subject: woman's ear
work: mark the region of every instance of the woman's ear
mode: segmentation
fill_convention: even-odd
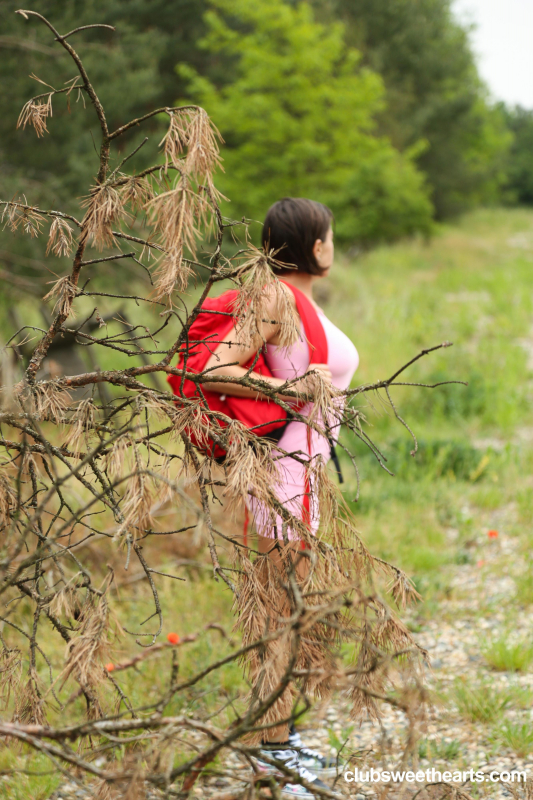
[[[321,239],[317,239],[314,244],[312,252],[318,264],[320,265],[320,261],[322,254],[323,242]]]

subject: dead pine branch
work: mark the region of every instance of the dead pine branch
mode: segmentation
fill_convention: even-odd
[[[424,653],[398,616],[379,598],[373,580],[381,574],[399,606],[420,597],[403,571],[370,553],[357,532],[349,512],[320,458],[309,466],[309,488],[320,508],[321,534],[313,537],[303,519],[278,501],[275,490],[280,455],[306,465],[301,453],[286,453],[225,414],[211,410],[204,401],[212,383],[235,383],[264,395],[283,412],[325,437],[341,423],[365,444],[385,469],[385,456],[371,438],[355,399],[383,388],[399,423],[412,432],[390,394],[407,368],[437,348],[428,348],[383,381],[342,392],[333,391],[312,368],[299,392],[290,380],[277,390],[250,371],[239,380],[189,368],[197,345],[190,331],[219,280],[230,279],[237,290],[231,317],[244,342],[262,347],[261,326],[273,299],[285,349],[299,338],[299,321],[275,272],[276,254],[247,246],[231,255],[224,238],[235,224],[222,216],[215,176],[222,168],[221,137],[205,110],[195,106],[159,108],[110,131],[105,110],[73,41],[77,32],[107,26],[94,23],[62,33],[37,10],[19,10],[20,17],[49,30],[50,46],[67,52],[78,75],[59,91],[45,83],[46,91],[25,101],[16,126],[34,128],[38,139],[47,133],[53,106],[81,91],[100,125],[99,162],[77,216],[32,205],[25,196],[0,201],[3,225],[12,235],[38,238],[49,224],[45,253],[66,265],[43,298],[53,318],[44,330],[23,322],[9,339],[5,352],[25,359],[24,373],[3,389],[13,400],[0,411],[0,584],[5,603],[0,634],[0,694],[5,702],[0,734],[8,745],[22,741],[80,784],[98,780],[98,798],[129,797],[146,785],[186,797],[219,755],[231,753],[249,770],[264,731],[294,720],[315,694],[325,698],[340,688],[351,695],[354,716],[375,715],[386,702],[403,712],[414,730],[427,701],[423,681]],[[166,582],[171,581],[175,608],[187,597],[205,544],[221,591],[233,597],[242,644],[231,639],[214,614],[193,632],[179,632],[179,611],[170,611]],[[255,552],[253,544],[217,525],[241,510],[249,496],[258,499],[285,532],[270,554]],[[168,119],[157,162],[138,174],[129,174],[130,159],[144,142],[123,158],[113,150],[121,136],[159,114]],[[155,323],[140,322],[137,311],[143,291],[109,292],[97,282],[107,263],[140,267],[150,274]],[[238,662],[250,683],[248,700],[229,689],[212,713],[202,707],[213,677]],[[93,366],[67,375],[53,374],[54,348],[68,339],[92,359]],[[177,400],[156,379],[170,377],[192,380],[198,395]],[[171,538],[184,537],[191,552],[168,567],[159,552]],[[185,293],[201,252],[208,276],[195,303]],[[198,654],[212,628],[221,634],[203,662]],[[306,546],[295,559],[286,531],[295,530]],[[101,369],[96,354],[113,352],[118,361],[113,369]],[[126,572],[137,561],[148,592]],[[220,446],[226,454],[222,466],[206,442]],[[306,782],[285,768],[283,781]],[[300,412],[307,401],[315,405],[307,417]],[[330,790],[315,790],[320,797],[334,797]],[[353,659],[341,655],[350,643]]]

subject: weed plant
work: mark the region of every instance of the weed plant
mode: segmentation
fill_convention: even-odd
[[[511,749],[518,757],[527,758],[533,751],[533,729],[530,722],[510,722],[508,721],[500,726],[497,730],[496,737],[503,745]]]
[[[511,708],[520,708],[532,702],[532,695],[530,691],[517,686],[498,688],[486,678],[476,683],[470,683],[462,678],[458,678],[454,682],[448,697],[449,702],[453,703],[462,717],[472,722],[491,724],[502,720],[505,711]]]
[[[493,669],[499,671],[523,672],[527,671],[533,662],[533,644],[529,641],[510,642],[508,637],[506,636],[500,638],[484,641],[481,646],[481,652],[487,663]]]
[[[461,742],[456,739],[433,739],[425,738],[420,740],[418,747],[418,753],[419,757],[427,760],[440,759],[447,761],[451,761],[457,758],[460,754],[462,749]]]

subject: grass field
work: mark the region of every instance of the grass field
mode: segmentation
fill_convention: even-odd
[[[331,319],[354,340],[361,358],[355,385],[388,377],[422,349],[450,340],[454,347],[431,354],[409,369],[404,379],[427,383],[449,380],[467,381],[469,386],[451,385],[432,390],[416,387],[394,389],[393,397],[399,412],[416,434],[419,447],[414,459],[410,454],[414,444],[382,396],[369,396],[360,404],[369,424],[368,432],[387,457],[394,478],[384,472],[360,442],[345,442],[357,452],[362,481],[359,502],[355,502],[356,481],[348,459],[342,459],[346,482],[342,489],[355,515],[361,536],[373,554],[386,558],[406,570],[413,578],[424,599],[408,622],[414,631],[471,605],[471,588],[454,580],[459,569],[479,566],[486,586],[506,575],[511,579],[508,592],[492,597],[487,591],[475,614],[489,614],[495,603],[503,618],[503,634],[479,642],[481,678],[492,670],[527,674],[533,660],[532,651],[513,639],[519,616],[530,614],[533,597],[533,562],[530,552],[533,511],[533,211],[481,210],[444,229],[430,242],[416,241],[383,248],[353,259],[339,255],[331,277],[319,283],[317,298]],[[208,570],[189,570],[187,585],[159,578],[166,615],[165,632],[192,633],[212,620],[231,630],[231,598],[223,584],[214,582]],[[483,725],[496,750],[527,753],[533,746],[529,727],[519,716],[506,717],[507,709],[524,710],[524,700],[515,692],[500,698],[465,684],[447,688],[446,702],[458,709],[458,713]],[[134,703],[154,697],[167,680],[166,654],[123,678]],[[228,697],[242,686],[238,667],[232,667],[188,694],[182,704],[210,706],[222,690]],[[46,798],[62,779],[54,775],[33,776],[16,774],[4,778],[8,798]],[[215,629],[183,651],[182,675],[230,648]],[[123,594],[125,621],[133,628],[146,617],[147,589],[141,581]],[[43,758],[5,749],[0,755],[0,769],[45,770]],[[172,567],[175,556],[168,546],[158,559],[162,567]],[[445,758],[456,758],[454,741],[439,745]],[[136,646],[125,639],[119,659],[135,651]],[[80,701],[71,703],[72,715],[83,714]],[[112,366],[114,354],[101,358],[101,367]],[[26,628],[30,622],[21,609],[20,624]],[[150,561],[158,561],[153,548]],[[63,654],[58,642],[57,658]]]
[[[527,211],[490,210],[467,216],[459,226],[443,230],[430,244],[416,243],[384,248],[338,268],[327,288],[327,308],[358,347],[362,361],[356,381],[367,383],[389,374],[421,349],[449,340],[454,346],[426,357],[406,373],[411,380],[432,383],[443,380],[468,381],[468,386],[397,389],[393,396],[400,412],[417,435],[420,447],[416,458],[411,458],[412,442],[388,408],[377,400],[367,412],[375,438],[387,454],[394,478],[382,473],[368,453],[361,456],[362,483],[361,500],[354,507],[364,539],[371,549],[399,563],[424,584],[437,588],[444,580],[444,565],[468,557],[467,541],[484,527],[489,513],[505,507],[514,509],[513,521],[506,533],[523,538],[525,548],[533,517],[532,449],[533,433],[533,215]],[[447,531],[456,530],[452,545]]]

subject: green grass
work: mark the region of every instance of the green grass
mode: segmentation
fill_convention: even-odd
[[[496,734],[496,739],[505,746],[510,748],[518,757],[525,758],[533,752],[533,729],[530,722],[506,722],[497,729]]]
[[[0,797],[10,800],[46,800],[59,786],[64,780],[60,774],[54,769],[49,760],[44,755],[22,747],[11,748],[3,747],[0,751],[0,790]]]
[[[229,590],[222,583],[208,580],[178,582],[167,578],[158,581],[158,592],[163,614],[164,624],[161,640],[166,638],[167,633],[174,632],[181,636],[202,632],[197,641],[179,647],[180,680],[185,680],[195,674],[201,667],[216,661],[230,653],[232,648],[230,643],[217,629],[205,630],[206,625],[214,623],[222,626],[231,637],[231,598]],[[240,667],[236,663],[231,663],[207,677],[200,684],[177,696],[168,706],[165,713],[176,714],[186,711],[203,712],[207,709],[214,711],[217,705],[226,705],[229,697],[237,696],[237,706],[245,688]],[[134,706],[156,701],[167,687],[170,674],[170,652],[166,651],[161,655],[145,660],[138,670],[129,670],[116,674],[116,678],[131,699]],[[144,630],[140,625],[153,610],[153,604],[148,587],[143,585],[121,605],[116,608],[120,618],[127,618],[129,630]],[[220,725],[232,718],[231,708],[227,708],[219,721]],[[123,658],[131,649],[130,636],[123,640]],[[162,571],[171,571],[173,566],[169,562]],[[120,649],[115,660],[120,660]]]
[[[180,680],[184,681],[202,668],[226,656],[233,649],[231,643],[217,629],[205,630],[208,623],[220,624],[231,637],[231,596],[223,583],[206,580],[188,580],[184,583],[162,577],[157,583],[159,598],[164,617],[164,627],[159,641],[165,641],[167,633],[176,632],[182,638],[188,634],[200,634],[196,641],[182,644],[177,650]],[[191,714],[210,717],[214,725],[227,726],[244,708],[243,701],[246,690],[241,668],[235,663],[230,663],[173,698],[164,709],[166,715]],[[17,746],[0,751],[0,775],[4,770],[8,773],[0,784],[0,798],[5,796],[11,800],[45,800],[64,779],[56,773],[39,776],[8,771],[22,768],[31,772],[50,770],[50,762]],[[134,707],[144,707],[157,702],[168,688],[171,672],[171,649],[167,648],[145,659],[133,669],[113,672],[113,676]],[[144,626],[138,627],[153,611],[153,600],[149,587],[140,581],[129,588],[123,587],[113,596],[113,606],[120,620],[129,630],[140,631],[157,629],[157,620],[151,620]],[[85,703],[79,699],[71,702],[64,713],[52,701],[48,708],[48,720],[51,725],[73,724],[85,719]],[[116,665],[142,650],[133,640],[138,637],[122,636],[117,641],[109,658]],[[50,635],[45,644],[46,652],[58,673],[64,661],[64,642]],[[116,708],[116,695],[111,686],[104,685],[101,690],[102,707],[112,714]],[[32,627],[28,604],[20,603],[17,621],[24,628]],[[47,667],[38,655],[37,664],[43,689],[49,686]],[[186,760],[186,746],[177,741],[174,748],[175,763]],[[68,682],[61,692],[56,685],[62,703],[75,691],[75,682]],[[172,562],[161,561],[161,569],[168,572],[175,571]],[[94,757],[90,746],[84,754],[89,761]],[[119,763],[128,753],[125,749],[116,756]],[[8,720],[13,710],[11,704],[5,716]],[[158,557],[153,553],[154,564]]]
[[[514,597],[516,604],[523,606],[529,606],[533,604],[533,564],[529,561],[527,561],[525,570],[515,578],[515,597]]]
[[[526,672],[533,662],[533,644],[529,641],[522,641],[511,643],[506,635],[489,641],[484,641],[481,646],[481,651],[484,658],[488,665],[493,669],[499,671]]]
[[[528,690],[513,686],[502,689],[496,687],[487,678],[475,683],[470,683],[460,678],[455,680],[448,694],[447,700],[452,702],[457,708],[460,715],[468,721],[490,724],[496,723],[502,719],[505,711],[511,708],[520,708],[531,703],[532,695]]]
[[[387,475],[362,443],[345,436],[344,440],[356,453],[362,481],[359,501],[355,504],[355,480],[348,462],[344,462],[347,484],[344,492],[355,515],[361,534],[371,551],[405,568],[424,592],[425,602],[420,608],[421,617],[434,614],[440,598],[451,595],[447,575],[457,564],[474,563],[484,555],[469,543],[484,536],[494,525],[490,516],[502,509],[513,509],[505,523],[505,533],[526,540],[532,512],[533,492],[529,477],[533,472],[533,454],[526,435],[533,427],[533,377],[523,343],[530,338],[533,298],[530,290],[532,253],[511,246],[516,234],[531,229],[533,212],[522,210],[485,210],[466,216],[457,227],[445,228],[429,245],[416,241],[376,250],[352,262],[340,262],[320,287],[326,312],[354,341],[361,357],[355,383],[370,383],[394,373],[396,369],[425,347],[452,340],[454,346],[429,355],[410,368],[401,379],[429,383],[446,380],[468,381],[468,386],[452,385],[431,389],[399,386],[391,393],[399,412],[418,437],[418,453],[412,458],[413,440],[395,417],[382,395],[359,401],[368,421],[367,431],[381,449],[394,476]],[[522,603],[533,602],[532,585],[526,577],[516,585]]]
[[[443,738],[439,739],[429,739],[425,738],[420,740],[418,747],[418,754],[420,758],[429,759],[442,759],[448,761],[455,759],[461,754],[462,748],[461,742],[455,739],[447,740]]]
[[[367,382],[387,375],[421,348],[452,340],[455,348],[432,355],[421,362],[409,374],[420,379],[468,380],[469,387],[451,386],[424,392],[417,389],[405,389],[398,393],[404,407],[410,406],[412,419],[422,413],[432,428],[435,422],[460,434],[479,425],[499,431],[509,430],[527,414],[527,392],[522,378],[527,359],[524,348],[512,339],[527,336],[532,306],[531,293],[519,290],[530,281],[531,265],[523,252],[511,249],[507,241],[517,229],[527,229],[531,223],[531,212],[484,211],[465,217],[460,226],[446,230],[428,246],[417,242],[379,250],[332,273],[330,305],[343,328],[355,341],[362,356],[358,379]]]

